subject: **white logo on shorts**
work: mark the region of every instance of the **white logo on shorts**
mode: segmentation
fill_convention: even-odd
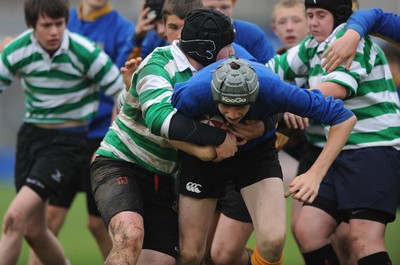
[[[42,189],[46,186],[41,182],[37,180],[29,178],[27,178],[26,183],[29,183],[37,186],[41,188]]]
[[[201,190],[199,188],[203,187],[201,186],[203,185],[191,182],[188,182],[186,185],[186,189],[191,192],[197,193],[201,193]]]
[[[62,174],[61,173],[57,168],[56,171],[56,172],[51,175],[51,178],[55,180],[56,182],[60,183],[61,181]]]

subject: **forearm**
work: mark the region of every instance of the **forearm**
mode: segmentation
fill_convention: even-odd
[[[224,141],[226,137],[226,132],[225,130],[207,125],[195,120],[190,119],[179,113],[175,113],[171,119],[168,132],[168,139],[188,142],[201,145],[210,145],[217,146],[221,145]]]
[[[211,161],[217,158],[217,154],[214,146],[209,146],[211,145],[205,146],[201,146],[186,142],[170,140],[168,140],[169,143],[178,149],[202,160],[203,161]]]
[[[309,171],[311,173],[318,176],[320,182],[323,178],[331,165],[341,151],[345,144],[357,120],[355,116],[352,117],[341,123],[333,126],[330,128],[326,144],[321,153]]]
[[[331,126],[326,143],[322,151],[310,169],[305,173],[298,176],[289,184],[289,188],[285,195],[285,197],[292,195],[294,199],[304,202],[312,203],[317,196],[320,185],[324,177],[336,158],[342,150],[356,122],[356,118],[354,115],[344,121],[335,125]]]

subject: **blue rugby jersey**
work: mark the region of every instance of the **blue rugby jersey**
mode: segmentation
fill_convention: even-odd
[[[331,98],[325,99],[321,92],[317,90],[312,91],[299,88],[283,81],[275,74],[262,64],[252,61],[248,61],[255,69],[259,78],[260,88],[257,99],[251,106],[243,120],[250,119],[256,119],[263,120],[276,114],[288,111],[304,117],[309,117],[325,124],[334,125],[339,123],[351,117],[353,113],[345,108],[342,101]],[[191,118],[199,118],[205,115],[215,116],[220,114],[218,109],[212,97],[211,88],[211,82],[214,71],[223,59],[204,68],[186,82],[176,84],[171,100],[176,109]],[[266,131],[264,136],[250,141],[239,149],[247,149],[275,134],[276,129],[271,129]]]

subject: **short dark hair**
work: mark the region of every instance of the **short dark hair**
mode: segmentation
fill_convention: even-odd
[[[172,15],[176,15],[180,19],[184,20],[189,12],[193,10],[198,9],[203,7],[202,2],[201,0],[165,0],[164,5],[162,11],[162,17],[164,21],[165,22],[168,16]]]
[[[68,0],[25,0],[24,7],[26,26],[35,28],[38,20],[40,16],[44,16],[45,15],[51,18],[56,19],[61,18],[65,18],[66,22],[68,22],[69,14],[69,4]]]

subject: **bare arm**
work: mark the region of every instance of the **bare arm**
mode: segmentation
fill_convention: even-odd
[[[285,197],[293,196],[294,199],[304,202],[312,203],[318,194],[319,187],[322,180],[335,159],[340,152],[345,144],[357,120],[355,116],[352,117],[341,123],[331,127],[328,135],[327,142],[321,153],[310,169],[305,173],[296,177],[290,184],[288,189],[285,194]]]
[[[169,143],[178,149],[198,158],[203,161],[212,161],[216,159],[217,158],[217,154],[214,146],[209,146],[211,145],[205,146],[201,146],[186,142],[180,141],[168,140]]]
[[[345,88],[343,86],[333,82],[325,82],[321,84],[316,87],[323,93],[325,97],[332,96],[336,99],[344,99],[346,96],[347,92]]]
[[[290,184],[288,190],[285,194],[286,197],[293,195],[293,198],[303,202],[307,202],[311,203],[316,197],[318,193],[320,183],[331,165],[341,151],[357,121],[356,117],[353,115],[352,117],[341,123],[335,125],[330,128],[326,144],[321,153],[310,169],[305,173],[296,177]],[[335,98],[344,98],[346,95],[346,89],[342,86],[338,84],[330,82],[325,82],[316,87],[326,96],[332,96]]]

